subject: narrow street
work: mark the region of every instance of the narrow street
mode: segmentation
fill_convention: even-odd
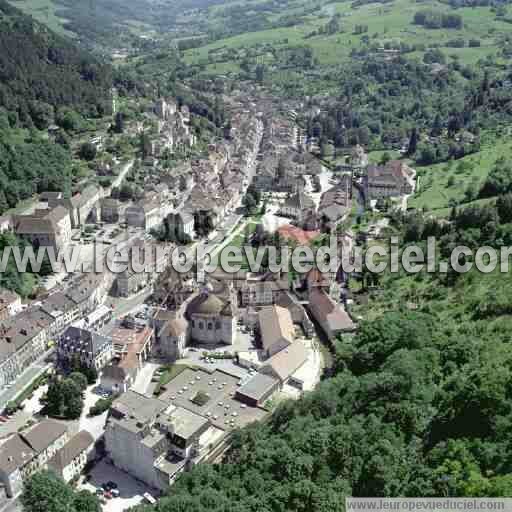
[[[11,387],[3,390],[0,394],[0,410],[2,410],[9,402],[13,400],[39,376],[52,367],[52,362],[45,361],[54,353],[54,348],[52,348],[42,355],[19,376]]]
[[[116,188],[120,186],[126,177],[133,167],[134,163],[134,160],[132,159],[124,165],[119,175],[114,179],[110,188],[110,192],[113,188]]]

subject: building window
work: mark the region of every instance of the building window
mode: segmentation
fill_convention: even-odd
[[[203,322],[199,322],[199,329],[202,330],[203,330],[204,326]]]
[[[208,330],[212,330],[213,329],[213,325],[210,321],[208,324]]]
[[[195,322],[196,321],[192,320],[192,327],[195,328]]]
[[[221,328],[221,324],[220,321],[217,320],[215,324],[215,327],[217,330]]]

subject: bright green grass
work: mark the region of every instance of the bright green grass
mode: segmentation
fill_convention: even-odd
[[[509,157],[512,153],[512,142],[507,138],[500,138],[494,139],[490,137],[483,144],[480,152],[455,161],[424,167],[417,167],[419,178],[419,192],[409,202],[409,206],[417,208],[423,208],[434,211],[448,209],[450,198],[459,202],[463,200],[465,191],[470,184],[478,190],[496,161],[501,156]],[[465,169],[461,169],[464,164],[469,166]]]
[[[494,198],[485,198],[481,199],[465,203],[457,207],[459,209],[463,209],[469,207],[476,206],[480,207],[488,204],[492,204],[497,200]],[[441,208],[443,209],[434,210],[432,213],[435,217],[440,218],[444,218],[449,217],[452,211],[452,208]]]
[[[388,150],[379,150],[377,151],[373,151],[369,152],[368,157],[370,163],[378,164],[382,161],[382,156],[387,153],[391,158],[392,159],[399,159],[401,155],[398,151]]]
[[[511,29],[508,24],[496,19],[494,13],[487,7],[469,8],[456,10],[464,19],[464,27],[461,31],[444,29],[433,30],[420,27],[412,24],[414,13],[421,9],[433,8],[451,13],[451,8],[434,0],[425,1],[420,4],[406,0],[398,0],[389,5],[368,4],[353,10],[350,2],[339,2],[324,5],[319,11],[319,16],[307,16],[301,25],[247,33],[217,41],[199,48],[189,50],[185,52],[185,60],[191,64],[207,64],[207,71],[214,74],[238,71],[238,63],[247,56],[245,51],[269,44],[276,48],[307,46],[312,48],[316,57],[322,65],[334,65],[348,59],[351,49],[360,46],[361,35],[354,35],[354,26],[359,25],[368,25],[368,37],[380,44],[390,41],[429,45],[435,42],[443,47],[450,39],[463,38],[466,42],[471,38],[480,38],[482,46],[478,48],[442,48],[447,55],[455,56],[465,63],[474,63],[488,55],[495,55],[498,49],[496,41],[500,34],[509,34]],[[321,15],[326,13],[326,8],[329,13],[337,12],[341,14],[344,32],[330,36],[322,35],[309,38],[304,37],[326,23],[329,18]],[[220,64],[208,64],[208,56],[208,52],[220,48],[237,50],[237,55],[228,57]],[[280,16],[298,12],[296,4],[292,4],[290,8],[281,12]],[[265,54],[258,58],[268,63]],[[421,52],[410,56],[422,57]]]
[[[57,5],[51,0],[10,0],[11,4],[28,14],[32,16],[38,21],[48,26],[52,30],[63,35],[70,37],[75,37],[74,33],[63,28],[63,25],[66,20],[56,15]]]

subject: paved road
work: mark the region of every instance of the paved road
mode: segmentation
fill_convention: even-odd
[[[23,510],[19,497],[18,497],[5,502],[0,502],[0,512],[22,512]]]
[[[4,390],[0,395],[0,411],[6,406],[8,402],[14,400],[29,384],[46,370],[51,368],[52,364],[46,362],[46,359],[51,356],[54,351],[53,348],[44,354],[34,363],[25,370],[17,379],[10,389]]]
[[[125,164],[120,173],[113,181],[110,189],[114,188],[119,187],[124,180],[126,176],[132,168],[134,164],[134,160],[132,160]]]

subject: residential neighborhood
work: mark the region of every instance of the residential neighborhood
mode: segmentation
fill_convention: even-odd
[[[29,302],[4,289],[0,294],[0,460],[0,508],[19,498],[24,480],[39,469],[50,469],[66,481],[100,494],[105,491],[94,487],[98,472],[103,480],[131,482],[154,499],[168,491],[179,474],[203,462],[217,461],[228,447],[233,430],[267,418],[281,401],[299,397],[317,387],[325,368],[325,349],[337,336],[351,336],[357,329],[357,319],[351,315],[343,272],[313,270],[306,275],[243,268],[239,272],[177,273],[170,267],[172,250],[179,248],[190,254],[203,249],[213,255],[241,238],[253,248],[272,239],[283,245],[306,246],[322,235],[340,234],[338,251],[347,250],[351,235],[347,222],[355,205],[383,198],[404,198],[414,191],[414,170],[395,161],[383,166],[369,165],[364,149],[358,145],[340,171],[329,170],[307,151],[308,141],[298,136],[293,120],[277,114],[268,98],[246,97],[241,91],[225,100],[231,116],[229,139],[211,141],[204,158],[184,159],[170,169],[161,163],[168,155],[192,150],[197,143],[189,124],[190,113],[172,98],[158,98],[145,114],[146,121],[131,128],[144,139],[143,156],[124,165],[125,176],[136,171],[144,176],[141,195],[127,200],[120,197],[116,188],[88,187],[70,198],[56,192],[42,193],[33,211],[8,218],[3,229],[24,237],[35,247],[48,247],[65,252],[78,245],[83,251],[82,269],[90,269],[98,256],[108,262],[111,247],[133,258],[142,252],[141,269],[129,267],[117,274],[111,271],[66,273],[64,267],[47,279],[44,295]],[[77,377],[77,373],[86,376],[82,408],[72,420],[63,413],[51,420],[39,414],[49,410],[50,390]],[[146,134],[147,121],[157,128]]]
[[[0,0],[0,512],[349,512],[353,510],[507,509],[512,489],[511,434],[512,426],[512,65],[512,1],[397,0]]]

